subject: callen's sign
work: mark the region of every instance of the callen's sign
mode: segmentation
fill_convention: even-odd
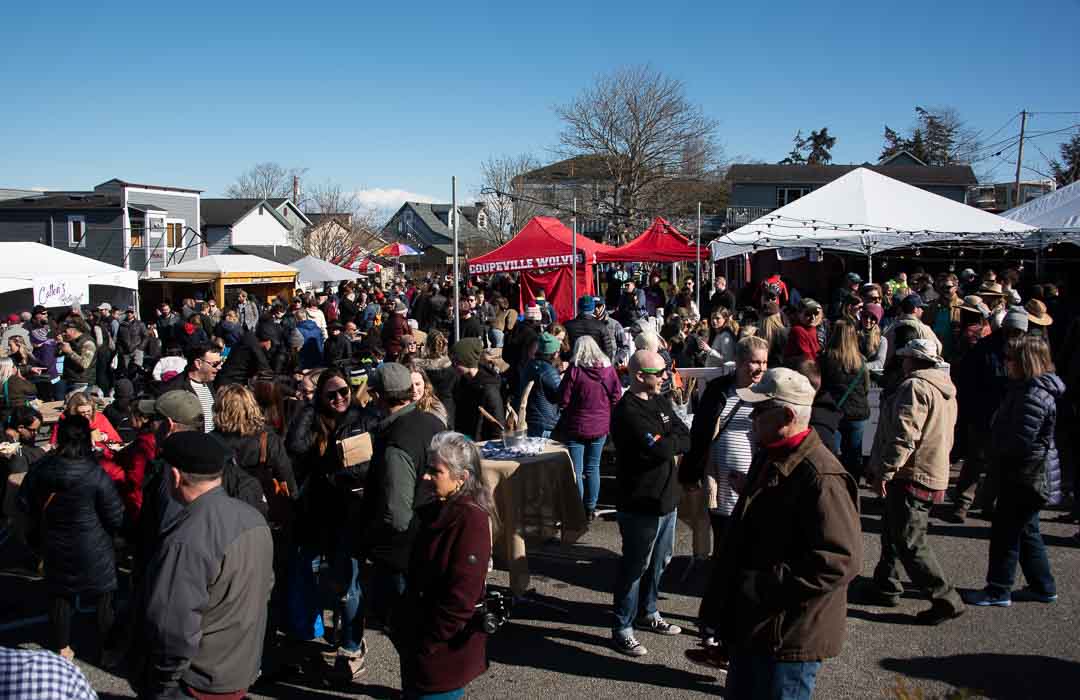
[[[52,308],[77,304],[89,304],[89,282],[86,276],[76,278],[54,277],[35,278],[33,292],[34,304]]]
[[[480,274],[559,267],[572,265],[575,257],[571,254],[551,256],[515,259],[493,262],[468,263],[468,274]],[[578,252],[578,264],[585,264],[584,255]]]

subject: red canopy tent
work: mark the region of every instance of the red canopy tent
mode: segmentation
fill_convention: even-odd
[[[576,315],[572,269],[573,263],[573,232],[554,217],[538,217],[531,219],[510,241],[484,255],[468,260],[468,274],[473,275],[512,272],[520,272],[521,308],[533,301],[538,290],[543,289],[548,302],[554,306],[560,319],[569,319]],[[593,266],[601,252],[614,250],[614,247],[595,242],[580,233],[577,237],[578,269],[577,291],[579,295],[594,293]]]
[[[646,231],[625,245],[597,254],[597,262],[692,262],[699,259],[706,262],[710,260],[708,247],[702,247],[698,252],[698,247],[691,244],[690,240],[663,218],[657,217]]]

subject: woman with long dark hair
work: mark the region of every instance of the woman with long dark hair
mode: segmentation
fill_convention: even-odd
[[[484,599],[486,576],[491,555],[492,531],[498,526],[494,503],[481,471],[479,447],[462,434],[448,431],[436,434],[429,447],[429,461],[422,478],[434,499],[418,510],[421,527],[413,546],[406,590],[395,618],[394,637],[401,659],[403,696],[408,699],[463,698],[465,686],[487,670],[486,634],[476,619],[476,605]]]
[[[99,643],[103,643],[113,621],[113,595],[117,588],[115,557],[112,538],[122,526],[124,506],[113,483],[94,459],[90,423],[85,417],[76,414],[68,417],[58,425],[55,451],[35,465],[27,475],[17,497],[19,505],[31,523],[32,540],[37,540],[43,555],[45,581],[50,597],[49,619],[52,649],[70,661],[75,655],[70,645],[70,630],[76,595],[96,598]]]
[[[837,433],[835,450],[845,468],[857,481],[862,475],[862,440],[866,422],[870,415],[869,398],[870,379],[867,364],[859,348],[858,334],[853,323],[846,318],[840,318],[834,323],[827,350],[821,355],[820,364],[822,389],[831,396],[842,413]]]
[[[1013,598],[1012,590],[1018,562],[1028,585],[1022,593],[1026,599],[1049,603],[1057,599],[1056,585],[1039,528],[1039,515],[1043,507],[1059,503],[1061,499],[1061,467],[1055,440],[1057,406],[1066,388],[1056,373],[1048,343],[1042,337],[1022,336],[1008,341],[1005,358],[1010,383],[1005,398],[994,416],[991,427],[991,451],[1000,483],[1000,490],[992,521],[988,569],[985,588],[968,596],[967,602],[979,606],[1010,606]]]
[[[294,540],[299,548],[299,566],[310,573],[315,559],[329,555],[334,590],[336,594],[335,612],[338,653],[337,670],[355,677],[364,671],[363,616],[363,597],[359,579],[360,563],[355,555],[356,547],[346,523],[353,521],[350,511],[359,505],[360,499],[356,491],[362,484],[367,465],[345,465],[337,443],[346,437],[370,431],[378,417],[375,411],[354,404],[348,378],[340,368],[327,368],[319,375],[312,403],[303,407],[289,427],[286,446],[292,458],[300,499],[294,530]]]

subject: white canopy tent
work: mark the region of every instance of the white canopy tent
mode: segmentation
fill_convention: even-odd
[[[89,285],[95,285],[115,287],[133,291],[138,289],[138,273],[85,256],[33,242],[9,242],[0,244],[0,293],[32,289],[35,304],[40,304],[50,307],[65,306],[75,303],[89,304]]]
[[[337,282],[357,278],[357,273],[344,267],[329,262],[314,256],[307,256],[293,262],[291,266],[299,271],[298,282],[310,284],[326,282]]]
[[[1040,230],[1028,237],[1031,245],[1041,247],[1058,242],[1068,242],[1080,245],[1080,180],[1003,213],[1001,217],[1023,224],[1036,227]]]
[[[1032,226],[995,215],[898,181],[865,168],[858,168],[830,183],[730,233],[719,237],[711,244],[713,260],[762,249],[813,248],[859,253],[869,256],[888,249],[953,241],[991,242],[1006,246],[1021,246],[1034,230]]]

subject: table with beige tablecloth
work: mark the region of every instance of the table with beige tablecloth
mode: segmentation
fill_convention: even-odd
[[[574,543],[586,530],[585,512],[579,495],[572,461],[565,447],[557,443],[552,443],[539,455],[522,455],[510,460],[482,460],[481,466],[486,483],[492,492],[500,522],[500,530],[496,537],[494,554],[498,558],[504,558],[509,569],[511,588],[515,595],[523,595],[528,589],[530,580],[525,541],[525,535],[553,533],[558,522],[563,543]]]

